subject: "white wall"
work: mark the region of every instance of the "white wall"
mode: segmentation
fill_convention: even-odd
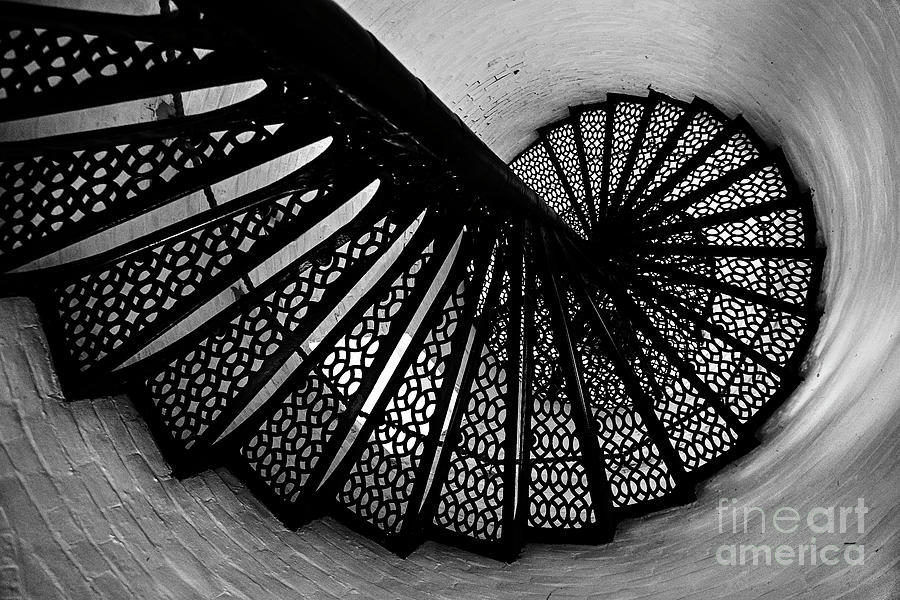
[[[695,92],[733,115],[741,111],[766,140],[782,145],[801,182],[812,188],[828,251],[825,283],[826,311],[809,362],[809,378],[763,430],[761,447],[708,482],[695,504],[622,525],[614,543],[600,547],[528,546],[519,562],[507,566],[430,543],[403,561],[326,519],[294,533],[285,531],[245,489],[225,473],[213,472],[182,482],[171,479],[144,426],[125,399],[61,404],[31,307],[23,300],[0,301],[0,507],[0,574],[26,597],[211,597],[234,598],[362,596],[421,598],[456,597],[612,598],[649,597],[889,598],[898,596],[898,441],[900,437],[900,126],[900,7],[891,1],[603,0],[558,1],[410,0],[393,3],[345,0],[348,10],[368,27],[505,159],[529,143],[534,128],[565,114],[564,106],[602,98],[606,91],[642,92],[648,85],[686,100]],[[853,505],[861,495],[869,508],[863,534],[830,535],[817,535],[818,544],[865,544],[865,566],[724,567],[715,563],[716,548],[728,543],[807,544],[811,532],[760,534],[757,521],[748,534],[719,534],[715,507],[722,496],[769,511],[789,505],[805,515],[814,506]]]

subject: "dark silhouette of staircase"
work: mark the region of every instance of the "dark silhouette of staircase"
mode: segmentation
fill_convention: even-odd
[[[178,477],[223,464],[239,474],[289,527],[329,513],[404,555],[428,537],[510,560],[528,540],[599,543],[612,538],[618,520],[691,500],[695,483],[755,444],[754,429],[795,388],[817,319],[816,303],[824,251],[818,247],[811,195],[800,191],[781,152],[767,148],[742,118],[730,119],[699,98],[688,104],[653,91],[646,97],[611,94],[600,104],[575,107],[568,118],[539,129],[537,140],[507,167],[415,78],[335,5],[323,0],[247,6],[243,3],[183,1],[174,14],[137,18],[3,3],[1,119],[13,121],[207,87],[263,82],[262,91],[222,109],[150,122],[0,144],[0,292],[37,301],[63,388],[70,400],[126,391],[145,416]],[[214,185],[248,174],[256,185],[224,197]]]

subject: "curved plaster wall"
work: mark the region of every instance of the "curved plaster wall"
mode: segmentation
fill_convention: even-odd
[[[762,446],[708,481],[693,504],[622,524],[614,542],[600,547],[529,545],[518,562],[508,566],[429,542],[404,561],[328,519],[288,532],[227,472],[215,471],[182,481],[171,478],[147,430],[126,398],[63,404],[32,306],[22,299],[0,301],[0,568],[3,597],[277,598],[282,597],[486,598],[630,598],[651,597],[890,598],[898,596],[900,452],[900,133],[900,5],[887,0],[802,1],[610,0],[547,1],[408,0],[385,3],[347,0],[343,4],[506,160],[530,143],[535,128],[565,115],[565,105],[601,99],[608,90],[638,93],[648,86],[687,100],[695,92],[732,115],[741,113],[769,143],[782,145],[799,180],[814,190],[819,221],[828,251],[824,288],[825,313],[808,361],[808,378],[760,433]],[[715,560],[721,544],[807,545],[814,534],[818,545],[864,546],[865,565],[721,566]],[[869,509],[860,534],[856,514],[849,515],[847,532],[813,534],[803,523],[793,534],[773,531],[771,517],[780,506],[794,507],[804,518],[814,506],[855,506],[861,496]],[[731,505],[760,507],[768,517],[764,534],[757,513],[746,532],[733,533],[728,512],[721,534],[716,508],[722,497]]]

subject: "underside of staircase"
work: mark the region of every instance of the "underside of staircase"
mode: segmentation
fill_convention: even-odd
[[[740,116],[732,120],[701,99],[685,102],[651,90],[647,96],[609,94],[602,103],[572,107],[567,118],[538,129],[534,142],[507,166],[366,32],[329,1],[273,2],[247,15],[240,3],[185,0],[166,16],[130,17],[2,3],[0,120],[16,121],[203,88],[229,89],[235,100],[212,110],[169,119],[0,143],[0,294],[32,296],[39,308],[64,392],[73,402],[125,391],[145,416],[174,472],[183,478],[220,465],[234,470],[290,528],[327,513],[404,555],[430,537],[510,561],[528,541],[609,542],[620,520],[691,500],[697,483],[756,444],[754,430],[795,389],[818,318],[817,299],[823,261],[811,195],[800,190],[781,151],[767,147]]]

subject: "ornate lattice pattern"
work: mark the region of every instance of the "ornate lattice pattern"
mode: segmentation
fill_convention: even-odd
[[[353,415],[347,412],[350,405],[371,387],[371,372],[377,367],[383,365],[389,352],[380,342],[391,337],[391,332],[401,326],[395,318],[406,301],[416,299],[415,289],[423,274],[423,270],[435,253],[432,242],[380,293],[364,311],[358,322],[349,323],[350,330],[342,334],[338,331],[334,342],[316,359],[309,357],[310,374],[295,382],[288,382],[285,398],[257,428],[240,450],[242,460],[280,501],[289,504],[296,502],[322,459],[327,456],[340,425]],[[308,428],[304,437],[290,437],[302,427]],[[306,416],[302,424],[293,422],[296,416]]]
[[[638,182],[642,179],[653,162],[659,156],[663,146],[670,138],[676,130],[680,119],[684,113],[684,109],[673,103],[666,101],[660,101],[656,105],[652,113],[632,170],[630,178],[625,187],[624,197],[628,198],[633,193]]]
[[[672,190],[663,196],[648,209],[648,217],[652,218],[655,212],[664,210],[669,203],[683,199],[689,194],[724,177],[731,171],[749,162],[759,156],[759,152],[748,137],[742,133],[738,133],[731,138],[688,175],[677,183]]]
[[[551,322],[551,316],[540,286],[536,285],[534,291],[534,337],[532,370],[530,374],[530,389],[531,407],[529,457],[530,473],[528,525],[539,528],[582,528],[594,522],[595,518],[581,444],[579,439],[571,402],[563,392],[564,383],[557,343]]]
[[[218,323],[206,326],[213,332],[194,344],[188,353],[173,360],[163,369],[146,380],[147,393],[173,437],[189,449],[215,420],[237,410],[236,401],[251,380],[252,374],[267,366],[284,344],[300,342],[305,318],[323,298],[328,288],[362,259],[369,259],[386,248],[397,225],[384,217],[370,229],[364,229],[357,239],[343,240],[344,236],[338,235],[307,259],[302,258],[245,298],[250,301],[234,305],[235,316],[224,313]]]
[[[573,204],[566,191],[553,164],[545,144],[539,143],[532,146],[524,153],[510,164],[510,168],[528,185],[544,198],[548,205],[552,208],[582,237],[587,237],[583,226],[578,217]]]
[[[33,252],[35,247],[50,248],[51,240],[73,236],[85,237],[124,217],[131,217],[186,193],[196,180],[185,175],[215,165],[220,169],[233,165],[231,171],[247,168],[246,155],[252,153],[258,156],[278,137],[280,123],[270,124],[246,122],[220,130],[193,131],[180,136],[148,141],[142,140],[123,144],[94,146],[62,154],[48,154],[19,160],[11,159],[0,163],[0,183],[5,200],[0,217],[0,248],[4,261],[14,261],[16,256]]]
[[[704,112],[699,112],[693,116],[690,122],[679,137],[671,154],[667,155],[645,190],[636,204],[642,209],[652,206],[655,199],[654,192],[667,182],[677,183],[673,178],[697,153],[706,148],[714,141],[715,136],[723,130],[724,126],[716,117]]]
[[[322,457],[329,442],[334,434],[347,407],[345,397],[335,391],[321,374],[313,372],[287,398],[240,449],[240,455],[248,467],[271,491],[280,500],[290,503],[296,502],[303,488]]]
[[[199,293],[231,265],[253,255],[258,244],[295,223],[304,206],[316,196],[315,191],[289,195],[164,241],[141,252],[118,261],[106,269],[94,271],[57,290],[56,304],[68,348],[82,371],[87,370],[132,339],[165,325],[177,312],[179,306]]]
[[[322,360],[322,370],[344,396],[351,397],[358,392],[365,379],[366,371],[374,365],[379,348],[383,355],[388,349],[382,348],[381,341],[389,336],[399,326],[395,318],[406,301],[415,296],[416,287],[421,285],[423,270],[434,254],[434,245],[430,243],[412,265],[398,276],[377,300],[367,308],[363,315],[350,331],[335,342],[333,348]]]
[[[628,157],[635,140],[645,108],[642,103],[627,101],[621,101],[614,104],[615,115],[613,119],[614,127],[610,130],[612,135],[611,146],[611,153],[609,163],[609,194],[615,194],[618,189],[622,178],[629,176],[625,171]]]
[[[609,483],[613,507],[623,507],[660,498],[674,490],[674,482],[656,445],[650,436],[622,378],[616,372],[615,365],[604,348],[609,344],[593,331],[597,325],[587,316],[573,289],[567,288],[565,296],[566,311],[573,326],[578,364],[584,383],[584,388],[605,465],[606,478]]]
[[[379,530],[391,533],[398,531],[409,511],[415,511],[417,507],[408,505],[416,486],[422,486],[424,474],[420,472],[424,454],[429,449],[427,439],[443,414],[438,405],[444,386],[452,385],[454,373],[447,372],[454,343],[458,343],[457,333],[463,315],[466,293],[466,281],[461,281],[447,299],[441,311],[435,313],[436,322],[428,332],[417,354],[385,406],[382,418],[368,440],[359,459],[351,469],[337,500],[361,518],[377,526]]]
[[[664,352],[654,346],[642,332],[636,335],[641,348],[646,368],[653,371],[642,374],[641,381],[645,393],[654,397],[654,411],[670,437],[671,443],[677,451],[686,471],[690,472],[719,457],[736,442],[736,435],[713,406],[708,405],[709,400],[702,397],[696,386],[674,366]]]
[[[189,71],[195,78],[207,76],[204,72],[204,65],[213,61],[212,52],[185,45],[151,41],[155,37],[164,36],[166,27],[174,24],[152,19],[152,26],[144,29],[141,40],[129,39],[117,32],[95,28],[92,33],[80,32],[77,27],[59,20],[47,26],[37,27],[18,26],[14,24],[5,25],[0,36],[0,67],[4,74],[0,88],[0,102],[19,100],[33,101],[51,93],[60,96],[102,86],[103,84],[142,78],[157,78],[163,80]],[[118,18],[119,26],[137,25],[136,19]]]
[[[777,167],[773,165],[766,165],[729,186],[725,190],[701,197],[694,203],[686,207],[684,211],[676,212],[666,219],[665,224],[669,225],[686,220],[699,218],[734,211],[756,205],[779,201],[785,198],[787,194],[787,189]]]
[[[505,489],[504,481],[508,444],[512,441],[507,435],[508,421],[515,398],[512,383],[509,347],[510,341],[511,314],[507,301],[511,283],[509,273],[504,271],[498,302],[493,314],[484,316],[490,330],[477,359],[477,365],[468,394],[460,399],[464,403],[460,419],[458,446],[451,451],[448,475],[440,491],[437,510],[433,520],[435,525],[475,539],[491,541],[501,539],[503,535],[503,503],[505,495],[512,492]]]
[[[603,180],[606,130],[607,124],[607,110],[589,110],[579,114],[577,132],[581,137],[584,149],[584,160],[588,183],[593,201],[593,213],[598,216],[605,207],[605,197],[603,193]]]
[[[547,137],[553,153],[560,164],[574,199],[574,205],[583,211],[585,191],[575,135],[575,127],[571,124],[564,124],[548,132]]]

